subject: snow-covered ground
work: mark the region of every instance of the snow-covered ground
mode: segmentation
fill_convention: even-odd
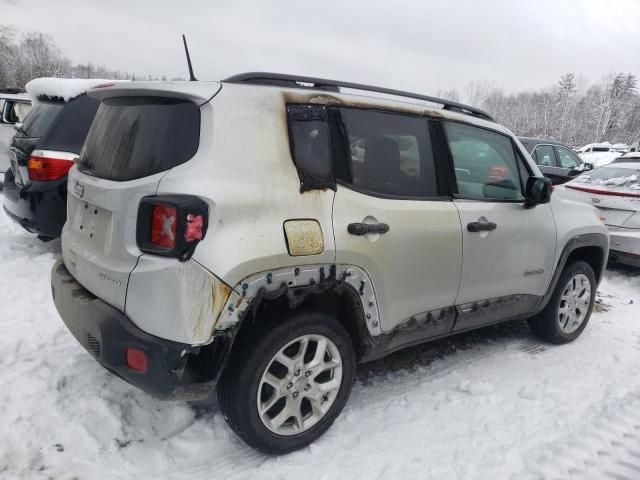
[[[640,275],[623,269],[608,273],[601,287],[601,302],[584,334],[575,343],[560,347],[539,343],[521,322],[494,327],[400,352],[382,361],[359,367],[358,379],[346,409],[329,432],[309,448],[284,457],[268,457],[251,450],[230,432],[214,403],[194,405],[156,401],[106,372],[81,348],[63,326],[50,299],[49,270],[59,250],[59,242],[44,244],[14,226],[0,213],[0,479],[41,479],[180,478],[259,479],[535,479],[606,478],[635,480],[640,477]]]

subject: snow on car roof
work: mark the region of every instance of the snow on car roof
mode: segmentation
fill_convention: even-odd
[[[104,84],[111,84],[117,81],[109,79],[88,79],[66,78],[57,78],[43,77],[32,80],[26,84],[26,89],[33,99],[37,99],[43,97],[61,98],[66,102],[85,93],[94,88]]]

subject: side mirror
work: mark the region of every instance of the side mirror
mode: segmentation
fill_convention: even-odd
[[[591,163],[586,162],[582,165],[584,165],[583,170],[586,171],[590,171],[594,169],[594,165]]]
[[[529,177],[526,186],[524,207],[529,208],[536,207],[536,205],[548,203],[550,202],[551,195],[553,188],[551,180],[545,177]]]

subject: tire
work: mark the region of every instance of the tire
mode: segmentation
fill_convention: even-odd
[[[250,446],[269,454],[285,454],[307,446],[328,430],[347,402],[354,381],[356,361],[354,348],[350,336],[341,324],[332,316],[322,312],[304,310],[284,313],[281,317],[268,319],[258,324],[239,338],[234,346],[229,363],[218,384],[218,399],[220,408],[231,429]],[[300,414],[297,418],[289,417],[277,428],[278,420],[287,416],[289,407]],[[327,353],[321,356],[318,349],[324,337]],[[303,344],[307,352],[305,358],[293,360],[302,353]],[[278,395],[282,395],[270,409],[266,408]],[[280,354],[279,359],[285,358],[288,367],[274,358]],[[342,367],[328,367],[337,363],[338,357]],[[259,411],[259,404],[266,410],[262,416]],[[335,389],[329,393],[323,391],[330,386]],[[273,374],[266,381],[267,372]],[[277,390],[271,383],[280,385]]]
[[[559,279],[554,291],[546,307],[539,313],[528,320],[529,327],[541,339],[554,344],[563,344],[568,343],[578,338],[587,325],[593,309],[596,293],[596,279],[592,267],[584,261],[576,261],[566,266]],[[583,290],[586,292],[572,302],[573,292],[579,292]],[[589,294],[588,302],[586,300],[586,294],[588,288]]]

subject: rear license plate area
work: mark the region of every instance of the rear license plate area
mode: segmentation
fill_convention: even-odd
[[[76,200],[77,204],[72,221],[72,229],[78,237],[94,242],[103,242],[105,238],[105,234],[109,226],[111,219],[111,212],[102,208],[92,205],[87,202]]]

